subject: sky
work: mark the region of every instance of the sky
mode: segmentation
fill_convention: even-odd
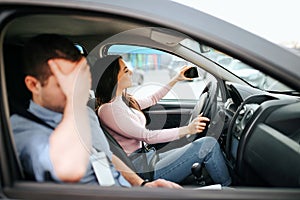
[[[289,46],[295,46],[300,48],[300,0],[172,0],[174,1],[188,5],[207,13],[222,19],[260,36],[274,43]]]

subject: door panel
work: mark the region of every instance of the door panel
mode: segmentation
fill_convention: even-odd
[[[152,130],[154,129],[171,128],[183,126],[187,124],[190,117],[191,112],[195,105],[196,101],[183,102],[179,102],[163,101],[162,99],[162,101],[153,106],[152,106],[148,108],[143,111],[147,119],[147,128]]]
[[[146,117],[147,121],[147,128],[151,130],[166,128],[173,128],[182,126],[187,125],[191,115],[191,111],[193,110],[194,106],[197,101],[180,101],[176,100],[176,102],[168,100],[162,100],[155,105],[148,108],[143,111]],[[160,152],[164,152],[176,148],[178,148],[190,142],[185,137],[171,142],[169,142],[149,145],[154,147]]]

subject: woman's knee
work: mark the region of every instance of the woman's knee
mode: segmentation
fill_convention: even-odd
[[[202,157],[213,151],[214,149],[218,149],[219,147],[218,141],[213,137],[207,136],[200,138],[194,141],[194,145],[196,145],[200,155]]]
[[[197,145],[203,146],[201,145],[209,146],[213,146],[218,145],[218,141],[213,137],[209,136],[205,136],[205,137],[200,138],[192,142],[195,143]]]

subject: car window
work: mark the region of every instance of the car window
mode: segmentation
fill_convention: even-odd
[[[133,70],[133,86],[127,90],[132,94],[137,97],[141,96],[143,97],[148,95],[154,92],[159,88],[169,82],[180,70],[184,65],[191,66],[195,66],[194,64],[187,61],[179,57],[166,52],[151,48],[132,45],[113,45],[108,48],[108,54],[117,54],[122,56],[126,63],[129,69]],[[180,82],[173,87],[171,92],[170,92],[162,99],[198,99],[202,90],[200,88],[205,88],[205,79],[207,75],[207,72],[198,67],[198,71],[199,77],[192,80],[194,81],[186,81]]]
[[[246,64],[239,60],[225,54],[212,48],[208,47],[207,48],[211,50],[205,52],[201,54],[205,56],[209,59],[221,66],[251,85],[260,89],[268,91],[284,92],[288,92],[292,91],[292,89],[272,78],[268,76],[262,72],[253,68],[253,67],[247,64]]]
[[[87,51],[82,45],[78,44],[74,44],[77,49],[79,50],[82,55],[87,56],[88,52]]]

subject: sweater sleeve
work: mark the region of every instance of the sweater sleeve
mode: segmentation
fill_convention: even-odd
[[[140,98],[136,99],[139,105],[142,110],[156,104],[160,99],[162,99],[170,90],[172,88],[167,85],[165,85],[165,86],[161,88],[153,94],[149,96],[142,98]]]
[[[173,141],[179,138],[179,128],[164,129],[158,130],[150,130],[145,127],[145,121],[141,119],[141,117],[145,118],[142,113],[136,110],[129,110],[133,108],[126,107],[120,101],[103,105],[99,110],[98,114],[101,120],[105,125],[116,133],[121,135],[129,139],[135,139],[139,141],[143,141],[150,144],[165,142]]]

